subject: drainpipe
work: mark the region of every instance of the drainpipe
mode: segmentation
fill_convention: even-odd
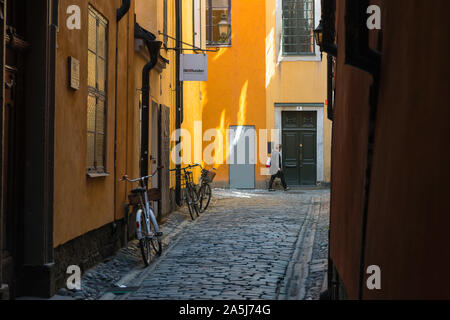
[[[183,120],[183,83],[180,79],[180,56],[182,51],[179,49],[176,52],[176,128],[179,133]],[[176,0],[176,48],[182,48],[182,0]],[[180,171],[177,171],[176,178],[176,185],[175,196],[177,205],[181,206],[181,176],[177,173]],[[178,133],[176,138],[178,144],[180,141],[180,137]],[[176,168],[180,170],[181,165],[177,163]]]
[[[122,0],[122,5],[117,11],[117,22],[118,22],[126,15],[130,8],[130,0]]]
[[[115,111],[114,115],[115,119],[114,147],[114,214],[114,232],[116,229],[116,222],[117,200],[117,123],[118,101],[117,102],[118,94],[118,59],[118,55],[119,49],[118,51],[119,31],[119,23],[122,19],[128,12],[130,8],[130,0],[122,0],[122,6],[117,10],[116,31],[116,37],[115,60]]]
[[[142,114],[141,137],[141,176],[147,176],[149,173],[149,168],[148,164],[149,158],[149,118],[150,96],[150,72],[156,65],[158,61],[162,42],[160,41],[156,41],[156,37],[151,33],[145,30],[136,23],[135,26],[135,37],[144,40],[150,55],[150,61],[143,67],[142,74]]]

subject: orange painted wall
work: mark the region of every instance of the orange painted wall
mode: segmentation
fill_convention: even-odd
[[[256,151],[257,163],[255,170],[256,188],[265,188],[268,178],[265,166],[267,149],[267,141],[276,141],[276,137],[270,137],[270,131],[276,127],[275,118],[275,105],[289,103],[325,105],[327,97],[327,71],[326,56],[310,57],[299,56],[281,57],[280,47],[281,33],[281,23],[277,20],[282,16],[275,0],[255,1],[231,1],[232,44],[228,47],[220,47],[218,53],[209,53],[209,79],[200,90],[202,94],[201,99],[203,126],[203,132],[215,128],[220,130],[225,139],[223,147],[223,156],[217,156],[216,165],[219,169],[216,181],[217,185],[225,187],[229,186],[229,166],[225,164],[228,148],[226,144],[227,135],[226,130],[233,125],[242,125],[255,126],[258,135],[260,129],[270,130],[266,140],[257,141]],[[331,168],[331,123],[327,118],[327,110],[324,106],[323,139],[323,179],[318,182],[329,182]],[[211,142],[203,142],[204,149]]]
[[[224,137],[226,137],[225,130],[234,125],[242,125],[255,126],[256,130],[266,128],[265,66],[265,5],[263,1],[257,0],[249,0],[247,1],[232,1],[231,10],[232,36],[232,44],[228,47],[223,47],[216,53],[209,53],[209,80],[205,85],[203,93],[203,130],[215,128],[220,129]],[[215,165],[219,169],[215,181],[225,186],[229,184],[229,165],[219,163]],[[260,169],[266,166],[258,164],[255,169],[255,176],[256,184],[265,182],[266,177],[260,175]],[[223,148],[224,158],[227,153],[227,148],[225,144]],[[205,148],[209,143],[204,143]],[[226,163],[225,157],[222,162]]]
[[[118,189],[116,213],[114,203],[114,139],[115,83],[116,12],[122,3],[118,0],[111,1],[93,0],[88,2],[108,19],[108,65],[107,92],[106,169],[110,176],[99,178],[88,178],[86,174],[87,124],[87,67],[88,41],[87,37],[88,1],[80,0],[60,0],[60,18],[57,39],[56,82],[55,139],[55,153],[54,228],[54,246],[56,247],[83,234],[101,227],[123,217],[123,206],[119,205],[126,195],[126,188]],[[118,162],[117,167],[119,172],[132,165],[130,161],[133,140],[131,134],[127,134],[127,121],[130,129],[133,114],[132,97],[128,94],[130,90],[134,91],[133,71],[133,56],[129,54],[134,49],[133,31],[134,19],[132,14],[128,14],[121,21],[119,27],[119,41],[118,116]],[[72,56],[80,61],[80,89],[76,91],[68,88],[67,58]],[[66,26],[66,10],[69,5],[78,5],[81,9],[81,30],[69,30]],[[129,11],[134,12],[134,0]]]

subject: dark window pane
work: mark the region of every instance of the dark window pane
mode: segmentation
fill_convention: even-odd
[[[97,133],[96,138],[96,148],[95,153],[96,166],[99,167],[104,167],[104,160],[105,142],[104,135],[102,134]]]
[[[96,56],[94,53],[90,52],[88,52],[88,86],[93,87],[91,88],[96,88]]]
[[[87,122],[87,128],[88,132],[95,132],[96,114],[96,99],[94,96],[90,95],[88,97]]]
[[[97,124],[96,128],[96,132],[99,133],[104,134],[105,132],[105,102],[100,99],[98,99],[97,105],[96,122]]]
[[[212,0],[212,5],[213,7],[217,7],[228,8],[228,0]]]
[[[314,0],[283,0],[283,46],[283,52],[286,54],[315,54],[314,33]]]
[[[96,52],[97,50],[96,46],[97,40],[97,22],[95,16],[93,16],[90,12],[89,16],[88,37],[88,47],[91,51]]]
[[[97,74],[97,80],[98,90],[103,91],[105,91],[106,79],[106,68],[105,61],[101,58],[97,58],[97,69],[98,67]]]
[[[95,164],[94,163],[95,141],[95,134],[93,133],[89,133],[88,131],[87,136],[87,168],[94,168]]]
[[[105,58],[106,58],[106,25],[105,25],[102,23],[99,24],[98,33],[98,37],[97,52],[100,57]]]

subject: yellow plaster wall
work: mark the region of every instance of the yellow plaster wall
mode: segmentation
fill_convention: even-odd
[[[116,10],[122,5],[120,0],[109,1],[95,0],[88,1],[108,19],[108,51],[106,157],[106,170],[110,175],[102,178],[88,178],[86,174],[87,126],[87,78],[88,34],[87,30],[88,18],[88,2],[81,0],[61,0],[59,7],[60,27],[57,35],[56,74],[55,140],[54,197],[54,246],[56,247],[83,234],[101,227],[123,216],[123,207],[114,212],[114,142],[115,86]],[[118,154],[124,155],[118,158],[118,168],[126,167],[127,157],[131,157],[131,140],[127,140],[127,109],[131,104],[127,92],[133,85],[133,59],[130,53],[133,49],[133,32],[130,28],[134,17],[128,13],[119,24],[118,92],[118,120],[121,124],[118,128]],[[76,91],[68,88],[68,59],[69,55],[80,61],[80,89]],[[66,10],[69,5],[78,5],[81,9],[81,30],[69,30],[66,26]],[[129,11],[134,11],[134,0]]]
[[[271,129],[275,127],[275,104],[280,103],[320,103],[325,105],[327,97],[327,58],[325,53],[321,62],[313,61],[281,61],[280,57],[279,46],[280,36],[276,29],[281,26],[281,22],[277,27],[277,10],[281,10],[281,8],[277,9],[275,0],[266,0],[266,33],[265,37],[266,41],[266,100],[267,128]],[[327,107],[325,106],[324,113],[324,182],[330,182],[331,176],[331,122],[327,118]]]
[[[263,18],[265,14],[265,7],[264,2],[257,0],[250,0],[246,1],[232,1],[231,9],[232,31],[232,42],[230,47],[221,47],[217,53],[209,53],[209,80],[205,85],[203,93],[203,130],[215,128],[220,130],[226,141],[227,135],[226,131],[230,126],[237,125],[255,126],[255,130],[266,129],[265,72],[265,23]],[[223,157],[217,156],[215,165],[219,170],[215,181],[227,186],[229,177],[229,168],[226,163],[227,151],[227,145],[225,141],[222,149]],[[255,177],[256,183],[265,181],[266,177],[259,174],[264,165],[258,164],[255,171]],[[209,143],[204,143],[205,148]]]

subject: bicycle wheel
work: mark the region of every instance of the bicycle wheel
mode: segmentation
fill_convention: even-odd
[[[151,261],[151,245],[148,237],[147,230],[147,222],[144,214],[141,215],[140,224],[141,228],[143,237],[139,242],[139,246],[141,250],[142,257],[146,268],[149,266]]]
[[[206,183],[202,185],[199,191],[199,208],[201,213],[202,213],[206,211],[210,203],[212,194],[211,188],[209,184]]]
[[[159,256],[162,254],[162,243],[160,237],[156,236],[156,231],[155,227],[152,222],[150,225],[153,236],[150,241],[152,246],[154,250],[156,255]]]
[[[195,220],[194,211],[193,213],[194,209],[192,206],[192,201],[189,195],[188,189],[186,188],[184,192],[185,194],[184,196],[186,204],[188,208],[189,212],[190,215],[192,220]]]
[[[200,210],[199,205],[199,197],[195,186],[194,185],[190,185],[192,186],[189,188],[191,194],[193,205],[194,211],[197,217],[199,217]]]
[[[194,204],[194,199],[192,195],[192,191],[189,187],[185,189],[185,197],[187,206],[192,220],[195,220],[196,217],[194,216],[197,215],[198,217],[198,212],[196,212],[196,207]]]

